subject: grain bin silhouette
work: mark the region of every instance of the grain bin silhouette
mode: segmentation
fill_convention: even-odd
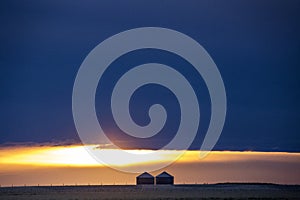
[[[156,184],[159,185],[164,185],[162,184],[169,185],[173,185],[174,183],[174,176],[173,176],[168,173],[164,171],[165,172],[163,172],[160,174],[156,176]]]
[[[153,176],[150,174],[146,172],[145,172],[140,175],[136,177],[136,184],[139,185],[154,185],[154,176]]]

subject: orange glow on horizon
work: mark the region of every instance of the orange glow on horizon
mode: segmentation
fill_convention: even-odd
[[[9,164],[15,165],[48,166],[52,166],[93,167],[97,166],[100,167],[105,165],[96,161],[86,150],[84,146],[80,145],[74,145],[70,146],[36,146],[14,147],[5,147],[0,148],[0,165]],[[275,158],[283,162],[292,159],[296,160],[300,158],[300,153],[273,152],[229,151],[211,151],[205,158],[199,159],[200,151],[187,150],[175,163],[193,163],[222,162],[250,160],[272,160]],[[165,162],[172,161],[175,155],[179,151],[175,150],[158,150],[159,154],[151,155],[152,150],[126,150],[127,152],[135,154],[145,154],[145,156],[135,160],[130,160],[125,157],[116,159],[110,163],[106,163],[109,165],[130,166],[145,164],[154,164],[158,162]],[[96,145],[91,145],[87,147],[93,151],[101,151],[106,155],[112,157],[117,156],[118,151],[123,151],[116,149],[98,149]]]
[[[97,151],[101,151],[108,157],[117,158],[111,160],[110,166],[138,169],[142,170],[150,166],[156,166],[158,163],[172,161],[174,157],[179,152],[174,150],[161,150],[156,154],[151,154],[152,150],[125,150],[130,153],[146,155],[134,160],[129,159],[125,156],[121,158],[116,156],[119,150],[115,149],[100,149],[97,145],[92,145],[85,147],[80,145],[60,146],[20,146],[0,147],[0,185],[28,185],[73,184],[134,184],[136,174],[126,173],[110,168],[103,164],[97,162],[86,150],[86,148]],[[207,183],[230,182],[255,182],[293,184],[300,184],[300,175],[298,171],[300,167],[300,153],[274,152],[260,152],[218,151],[209,152],[205,158],[200,158],[200,151],[194,151],[188,150],[180,158],[166,168],[152,172],[154,175],[166,170],[175,176],[175,184],[191,183]]]

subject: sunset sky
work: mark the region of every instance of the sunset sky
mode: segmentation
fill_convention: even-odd
[[[299,2],[294,0],[254,1],[231,0],[227,1],[182,1],[172,0],[136,1],[85,1],[81,0],[69,1],[27,1],[5,0],[0,2],[0,111],[0,186],[14,185],[111,184],[134,184],[137,173],[128,173],[117,171],[114,167],[135,169],[140,172],[144,172],[145,167],[171,161],[174,155],[179,152],[184,153],[184,149],[160,150],[156,156],[150,156],[151,151],[155,151],[169,142],[174,136],[180,121],[180,111],[178,102],[170,91],[162,87],[155,86],[143,87],[133,95],[130,105],[132,119],[141,126],[149,124],[149,117],[146,113],[150,105],[159,103],[166,107],[168,115],[166,125],[161,133],[146,139],[139,139],[123,134],[116,125],[106,103],[110,100],[111,90],[118,79],[132,67],[146,63],[161,63],[173,67],[189,79],[198,99],[201,110],[199,129],[193,142],[185,154],[167,167],[153,172],[154,176],[164,169],[175,176],[175,183],[260,182],[291,184],[300,184],[300,114],[300,49]],[[100,81],[101,87],[97,88],[95,109],[100,123],[114,143],[123,147],[130,153],[145,154],[142,160],[132,160],[125,157],[117,158],[110,163],[99,163],[88,153],[82,144],[74,124],[72,113],[72,95],[75,78],[81,64],[92,49],[107,38],[120,32],[139,27],[163,27],[182,32],[195,40],[203,46],[217,65],[225,85],[227,100],[227,111],[225,124],[220,138],[213,150],[204,158],[199,157],[199,151],[210,122],[211,110],[210,96],[204,81],[196,75],[189,62],[173,53],[155,49],[145,49],[133,51],[121,56],[113,62]],[[86,147],[94,151],[103,151],[105,156],[114,157],[119,150],[103,141]]]
[[[109,167],[104,164],[96,162],[87,152],[83,146],[73,145],[71,146],[22,146],[1,148],[0,155],[1,176],[0,183],[2,186],[21,185],[79,185],[96,184],[94,185],[109,184],[135,184],[135,177],[139,174],[121,172],[111,168],[116,165],[126,168],[136,168],[142,172],[145,165],[155,165],[158,163],[167,161],[174,152],[172,150],[168,151],[161,151],[158,157],[145,157],[145,160],[129,160],[125,158],[119,159],[114,163],[109,163]],[[163,170],[167,171],[175,176],[175,184],[182,184],[232,182],[259,182],[289,184],[299,184],[300,153],[262,152],[215,151],[211,152],[203,159],[199,159],[199,151],[193,151],[188,151],[174,163],[166,168],[152,172],[153,175],[157,175]],[[115,149],[105,149],[107,155],[114,155]]]

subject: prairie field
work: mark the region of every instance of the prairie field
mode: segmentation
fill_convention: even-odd
[[[138,186],[132,185],[88,186],[38,186],[16,187],[0,187],[0,199],[11,200],[23,200],[27,199],[40,200],[50,200],[54,199],[65,200],[79,200],[116,199],[194,199],[300,199],[300,185],[286,185],[264,184],[207,184],[203,185],[185,185],[163,186]]]

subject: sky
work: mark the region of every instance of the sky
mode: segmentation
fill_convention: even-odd
[[[161,1],[127,1],[45,1],[41,2],[28,0],[23,2],[15,1],[1,1],[0,59],[1,93],[0,104],[1,134],[0,143],[31,142],[37,143],[44,142],[79,141],[72,117],[72,89],[77,72],[83,60],[94,47],[110,36],[132,28],[153,26],[174,29],[192,37],[204,47],[214,60],[222,76],[226,91],[228,108],[225,125],[220,139],[215,148],[221,150],[299,151],[299,108],[300,97],[299,88],[300,84],[299,75],[299,37],[300,33],[299,20],[299,1],[225,1]],[[191,148],[198,149],[209,120],[209,101],[204,86],[200,93],[205,97],[200,102],[203,126]],[[174,63],[180,61],[166,58],[153,55],[154,59],[169,60]],[[142,56],[135,57],[148,59],[146,53],[138,51]],[[102,103],[98,100],[96,106]]]
[[[2,158],[6,158],[3,153],[7,147],[13,149],[20,145],[31,146],[56,146],[81,143],[74,124],[72,113],[72,94],[74,81],[80,66],[85,58],[94,47],[109,37],[125,30],[142,27],[160,27],[172,29],[184,33],[202,45],[210,55],[218,67],[225,86],[227,99],[227,111],[225,123],[221,136],[213,150],[222,151],[300,152],[300,122],[300,100],[300,50],[299,1],[293,0],[262,1],[258,0],[198,1],[157,0],[151,1],[94,1],[90,0],[60,1],[35,1],[31,0],[21,1],[0,1],[0,22],[1,26],[0,37],[0,142]],[[199,150],[209,123],[211,113],[209,96],[205,84],[201,78],[193,76],[193,72],[187,62],[174,54],[158,50],[146,49],[128,53],[114,62],[101,81],[105,83],[104,88],[98,88],[96,95],[96,111],[99,119],[107,129],[113,130],[110,137],[128,144],[126,148],[159,148],[172,138],[178,124],[178,104],[169,91],[156,86],[144,87],[133,96],[130,106],[134,120],[139,124],[144,125],[150,122],[144,107],[156,101],[166,106],[169,114],[165,133],[153,140],[132,142],[132,138],[122,136],[110,119],[104,97],[108,97],[114,81],[129,68],[120,70],[119,66],[141,64],[154,61],[175,67],[186,66],[181,72],[190,77],[190,81],[198,85],[195,89],[201,109],[201,121],[197,135],[189,150]],[[286,169],[290,170],[298,166],[300,162],[284,162],[273,158],[274,163],[280,163],[271,176],[260,181],[291,183],[296,182],[291,175],[287,175]],[[269,178],[278,173],[291,179],[274,180]],[[266,169],[249,163],[257,174]],[[205,180],[192,180],[202,182],[214,182],[213,178],[208,176]],[[15,170],[6,180],[15,180],[11,177],[20,171]],[[10,167],[0,167],[2,175]],[[5,163],[10,166],[19,166],[14,163]],[[172,165],[173,172],[180,170]],[[196,173],[197,166],[197,162],[193,165]],[[161,93],[165,95],[163,99],[159,99]],[[239,164],[240,170],[245,166]],[[224,182],[230,179],[221,178]],[[11,184],[10,181],[1,184]],[[243,160],[245,155],[238,158]],[[60,166],[55,165],[54,170]]]

